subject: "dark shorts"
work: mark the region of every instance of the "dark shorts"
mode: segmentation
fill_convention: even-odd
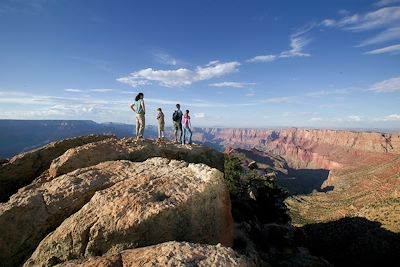
[[[180,122],[173,121],[174,130],[177,131],[179,130],[182,131],[182,123]]]

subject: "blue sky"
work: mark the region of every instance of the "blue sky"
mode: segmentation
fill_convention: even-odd
[[[147,109],[147,124],[155,124],[156,109],[161,106],[169,119],[176,103],[191,111],[193,126],[254,127],[287,126],[329,128],[400,128],[400,0],[264,1],[233,0],[229,1],[178,1],[12,0],[0,0],[0,119],[89,119],[101,122],[134,123],[134,115],[128,108],[137,92],[144,92]]]

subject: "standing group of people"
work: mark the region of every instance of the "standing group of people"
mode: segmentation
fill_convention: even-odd
[[[183,113],[180,108],[180,104],[176,104],[176,109],[172,116],[174,130],[175,142],[185,144],[192,144],[192,129],[191,122],[188,109]],[[138,140],[144,138],[145,120],[146,109],[144,102],[144,93],[139,93],[135,98],[135,102],[131,105],[131,109],[136,113],[136,136]],[[164,139],[165,124],[164,115],[161,108],[158,108],[157,111],[158,133],[158,139]]]

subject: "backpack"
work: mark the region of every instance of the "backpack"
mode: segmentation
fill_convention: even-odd
[[[174,121],[178,122],[180,119],[180,115],[178,111],[176,110],[175,110],[172,117],[173,121]]]

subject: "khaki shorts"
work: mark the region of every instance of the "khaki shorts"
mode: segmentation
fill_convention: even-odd
[[[174,121],[173,124],[175,132],[176,131],[180,130],[181,132],[182,130],[182,124],[183,123]]]

